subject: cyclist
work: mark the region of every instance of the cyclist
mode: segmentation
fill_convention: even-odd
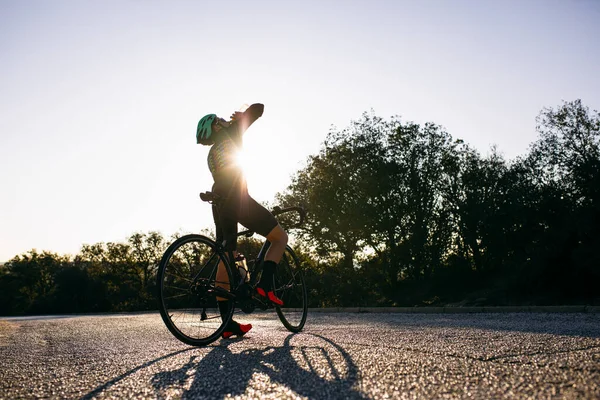
[[[238,111],[234,112],[228,121],[210,113],[199,120],[196,136],[199,143],[211,146],[208,156],[208,166],[214,180],[212,191],[224,199],[218,210],[213,204],[213,216],[215,224],[217,241],[225,244],[225,250],[233,252],[236,258],[237,232],[237,224],[240,223],[249,229],[265,237],[271,244],[265,256],[261,277],[255,292],[273,304],[281,306],[283,302],[273,292],[273,278],[276,267],[281,259],[289,237],[271,213],[250,196],[242,169],[236,161],[236,156],[243,144],[242,136],[252,123],[262,116],[265,105],[256,103],[249,106],[244,112]],[[232,320],[223,333],[225,339],[233,335],[242,336],[252,328],[251,324],[240,324]],[[228,277],[221,262],[217,272],[217,281],[226,283],[221,286],[228,288]],[[227,299],[217,298],[222,319],[226,317],[229,306]]]

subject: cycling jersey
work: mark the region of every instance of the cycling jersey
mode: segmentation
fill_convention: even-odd
[[[215,142],[210,149],[208,157],[208,165],[211,173],[215,179],[217,175],[228,174],[232,173],[236,175],[239,171],[239,167],[236,163],[236,153],[242,149],[242,136],[247,128],[262,115],[264,108],[263,104],[253,104],[244,112],[239,120],[232,121],[230,126],[219,131],[215,138]]]
[[[208,159],[208,164],[210,172],[214,176],[220,173],[224,173],[233,168],[237,168],[236,159],[236,155],[240,148],[230,137],[225,137],[225,138],[215,143],[210,149]],[[225,133],[223,131],[219,133],[229,136],[229,132]],[[234,129],[228,128],[229,131]]]

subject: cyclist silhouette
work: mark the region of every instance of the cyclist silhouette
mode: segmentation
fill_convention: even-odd
[[[258,295],[281,307],[284,303],[273,293],[273,277],[277,266],[281,259],[288,241],[288,236],[272,214],[249,195],[246,181],[241,167],[237,162],[236,157],[243,145],[243,136],[246,130],[259,118],[263,115],[264,104],[251,104],[244,112],[237,111],[232,114],[229,121],[212,114],[206,115],[199,120],[196,136],[197,143],[211,146],[208,156],[208,166],[214,181],[212,191],[224,199],[219,206],[213,205],[213,216],[215,224],[217,242],[222,243],[227,252],[233,252],[234,258],[237,257],[237,224],[240,223],[247,228],[263,236],[271,243],[265,256],[262,268],[262,275],[256,289]],[[252,328],[252,324],[242,325],[232,319],[222,335],[226,339],[233,335],[242,336]],[[222,261],[217,270],[217,280],[228,288],[228,277]],[[217,298],[221,316],[224,320],[228,315],[229,305],[227,299]],[[234,261],[230,260],[233,266]]]

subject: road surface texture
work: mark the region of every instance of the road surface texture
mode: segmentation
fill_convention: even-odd
[[[405,398],[426,399],[463,398],[600,399],[600,313],[417,314],[333,313],[311,312],[304,332],[293,335],[284,329],[274,313],[241,315],[235,318],[254,324],[254,329],[243,339],[217,341],[208,347],[192,348],[179,342],[166,330],[158,313],[147,314],[0,319],[0,399],[29,398],[299,398],[320,399]]]

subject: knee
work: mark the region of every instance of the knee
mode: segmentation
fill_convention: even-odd
[[[286,246],[288,242],[288,236],[286,232],[278,225],[279,226],[275,227],[267,237],[268,240],[273,244],[278,244],[282,246]]]

